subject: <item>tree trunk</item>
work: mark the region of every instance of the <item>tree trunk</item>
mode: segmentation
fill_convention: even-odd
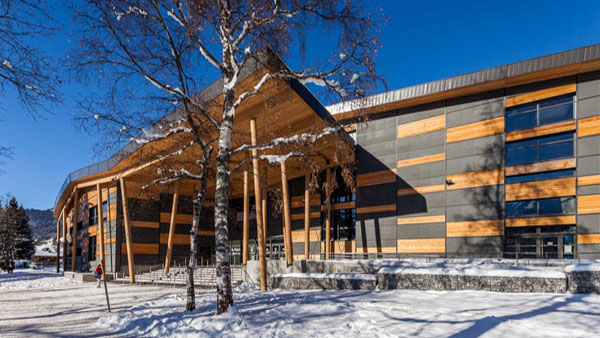
[[[228,221],[228,213],[229,203],[228,194],[230,175],[229,167],[230,151],[230,145],[234,113],[233,103],[234,97],[234,93],[232,89],[224,89],[223,118],[220,128],[217,158],[216,188],[215,197],[215,237],[217,292],[217,314],[221,314],[227,311],[228,307],[233,304],[229,248]]]
[[[190,257],[187,269],[187,296],[186,311],[191,311],[195,309],[195,297],[194,274],[197,264],[197,240],[200,221],[200,217],[203,205],[205,201],[208,172],[208,162],[210,159],[210,151],[205,153],[202,168],[201,187],[194,202],[193,213],[193,220],[192,227],[190,231]]]

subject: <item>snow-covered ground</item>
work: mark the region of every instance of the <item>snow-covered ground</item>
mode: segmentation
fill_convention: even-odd
[[[106,314],[103,289],[96,289],[93,283],[75,284],[60,277],[52,277],[47,273],[21,271],[21,278],[0,274],[1,283],[13,283],[11,288],[0,289],[0,337],[83,336],[199,337],[349,337],[359,336],[382,337],[420,336],[425,337],[600,337],[600,295],[544,294],[507,294],[477,291],[436,292],[432,291],[291,291],[277,290],[261,293],[253,285],[245,284],[235,289],[235,307],[225,315],[215,316],[215,293],[211,290],[198,290],[197,295],[197,310],[191,314],[184,311],[185,289],[179,288],[109,284],[113,314]],[[31,284],[36,278],[40,280],[36,287]]]
[[[50,288],[54,287],[74,285],[74,282],[59,275],[49,269],[32,270],[26,269],[16,269],[13,274],[0,273],[0,290],[19,290],[37,288]]]

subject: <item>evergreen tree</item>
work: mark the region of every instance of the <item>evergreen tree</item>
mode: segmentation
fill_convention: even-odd
[[[14,206],[16,207],[15,214],[16,229],[15,248],[15,253],[16,259],[25,259],[29,260],[35,252],[35,246],[33,238],[33,234],[31,228],[29,224],[29,218],[27,215],[25,210],[22,205],[18,205],[17,201],[13,198],[11,201],[10,207],[13,207],[12,203],[14,200]]]

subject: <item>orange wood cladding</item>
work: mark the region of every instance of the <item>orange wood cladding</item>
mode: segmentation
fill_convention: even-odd
[[[185,224],[192,225],[193,215],[180,214],[176,214],[175,221],[176,224]],[[170,221],[171,213],[167,212],[161,212],[160,215],[160,222],[163,223],[170,223]]]
[[[95,225],[93,225],[88,227],[88,232],[89,236],[95,236],[97,232],[97,226]]]
[[[421,157],[403,160],[398,161],[397,163],[397,167],[405,167],[415,165],[428,163],[432,162],[441,161],[445,160],[445,153],[441,153],[437,154],[431,155]]]
[[[436,185],[417,187],[406,188],[398,189],[397,196],[404,196],[429,193],[442,192],[446,189],[444,184],[439,184],[441,185]]]
[[[302,195],[300,196],[295,196],[291,198],[291,208],[303,208],[304,206],[304,196]],[[314,194],[310,196],[310,205],[320,205],[321,203],[321,198],[319,194]]]
[[[576,193],[576,188],[575,177],[570,178],[566,178],[551,180],[547,180],[521,183],[509,184],[505,185],[506,191],[506,201],[525,200],[532,199],[567,196],[574,196]]]
[[[331,205],[331,210],[338,210],[355,208],[355,206],[356,202],[346,202],[342,203],[335,203]],[[327,206],[326,205],[322,205],[321,207],[321,211],[325,212],[327,210]]]
[[[589,136],[596,135],[600,134],[600,116],[596,116],[594,117],[586,118],[578,120],[578,137],[584,137]]]
[[[330,252],[335,253],[350,253],[354,252],[355,248],[355,242],[353,241],[331,241],[330,244]],[[321,252],[325,252],[325,242],[321,242]]]
[[[577,196],[577,214],[587,214],[600,213],[600,195],[587,195],[583,196]]]
[[[506,226],[509,227],[540,226],[553,225],[567,225],[576,223],[576,216],[551,216],[549,217],[538,217],[520,218],[506,219]]]
[[[359,214],[373,213],[388,212],[395,212],[396,210],[396,205],[395,203],[393,204],[389,204],[377,206],[365,207],[361,207],[356,209],[356,213]]]
[[[400,225],[421,224],[419,223],[436,223],[445,222],[445,215],[435,215],[433,216],[411,217],[401,217],[397,219],[397,224]]]
[[[533,92],[525,94],[514,96],[506,99],[505,107],[507,108],[523,104],[537,101],[557,96],[558,96],[576,92],[576,85],[574,82],[573,84],[569,84],[546,89]]]
[[[578,237],[578,244],[600,244],[600,234],[579,234]]]
[[[362,187],[396,182],[396,172],[394,168],[389,170],[384,170],[370,173],[366,174],[361,174],[357,175],[357,187]]]
[[[442,130],[445,128],[445,115],[439,115],[434,117],[433,117],[399,125],[397,129],[397,138],[403,138],[422,134],[435,131]]]
[[[482,121],[460,126],[447,129],[447,143],[451,143],[497,134],[504,132],[504,117],[500,117],[494,119]]]
[[[151,255],[158,254],[159,252],[159,245],[157,244],[148,244],[136,243],[132,243],[132,250],[133,254],[146,254]],[[122,254],[128,253],[127,252],[127,247],[125,243],[122,243],[121,248],[121,250]]]
[[[397,253],[445,253],[445,238],[433,238],[431,239],[401,239],[397,240]]]
[[[297,213],[295,214],[291,214],[291,219],[294,220],[303,220],[305,217],[304,213]],[[310,213],[310,218],[320,218],[321,216],[321,212],[317,211]]]
[[[396,253],[396,247],[357,247],[355,252],[364,253]]]
[[[504,236],[504,224],[503,220],[480,220],[476,221],[446,222],[446,237],[467,237]]]
[[[484,186],[502,184],[504,183],[504,175],[502,169],[491,169],[493,170],[470,172],[460,174],[456,174],[447,176],[447,180],[451,180],[453,184],[447,185],[446,190],[452,190]]]
[[[189,245],[190,243],[190,235],[188,234],[173,234],[173,244],[180,245]],[[213,237],[215,233],[212,231],[203,230],[199,230],[198,233],[199,236]],[[167,233],[161,233],[160,236],[160,244],[168,244],[168,240],[169,234]]]
[[[294,230],[296,231],[292,231],[292,242],[298,243],[300,242],[304,242],[304,230]],[[321,239],[321,230],[316,229],[318,230],[310,230],[309,233],[310,238],[310,242],[319,242]]]
[[[536,128],[526,130],[522,130],[510,132],[505,135],[506,142],[507,142],[548,135],[571,131],[576,130],[576,122],[574,120],[550,125],[541,126]]]
[[[159,222],[138,221],[137,221],[131,221],[131,225],[132,227],[143,228],[159,228]]]
[[[600,175],[591,175],[589,176],[584,176],[578,177],[577,181],[577,185],[579,186],[583,186],[600,184]]]
[[[576,161],[575,157],[570,159],[565,159],[550,161],[536,163],[532,164],[520,165],[516,166],[506,167],[506,176],[509,176],[549,171],[567,169],[576,167]]]

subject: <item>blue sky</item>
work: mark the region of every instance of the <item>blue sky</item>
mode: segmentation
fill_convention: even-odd
[[[600,2],[594,1],[480,1],[476,2],[446,1],[369,1],[382,7],[390,22],[383,28],[381,38],[383,46],[378,55],[378,72],[385,77],[390,90],[438,79],[600,42]],[[4,111],[0,111],[0,144],[14,146],[15,156],[2,167],[4,174],[0,174],[0,194],[13,194],[25,207],[40,208],[51,208],[61,184],[69,172],[101,159],[93,149],[95,138],[81,131],[71,120],[78,114],[74,99],[89,90],[67,79],[62,88],[65,99],[60,106],[50,108],[54,113],[34,122],[19,104],[10,89],[0,99]],[[64,28],[52,39],[35,42],[52,57],[60,58],[73,46],[71,20],[66,10],[57,7],[55,15]],[[287,60],[291,66],[295,60]]]

